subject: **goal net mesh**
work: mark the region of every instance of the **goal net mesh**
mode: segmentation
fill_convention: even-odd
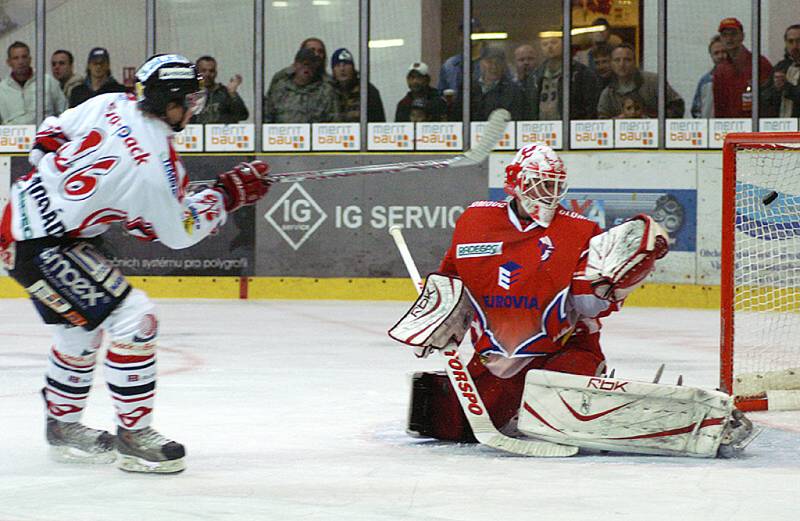
[[[800,144],[772,146],[742,146],[736,150],[736,182],[733,274],[734,278],[733,315],[733,391],[735,395],[745,397],[762,396],[767,390],[800,389]]]

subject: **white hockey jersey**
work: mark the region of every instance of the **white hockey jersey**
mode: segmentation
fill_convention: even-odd
[[[12,185],[3,225],[16,241],[52,236],[91,237],[102,233],[114,222],[119,222],[130,233],[143,240],[158,240],[172,249],[186,248],[200,241],[226,220],[222,192],[209,188],[192,195],[186,195],[188,179],[185,169],[171,142],[173,131],[166,123],[139,110],[134,97],[127,94],[112,93],[98,96],[56,117],[48,117],[37,131],[36,146],[29,157],[35,169]]]

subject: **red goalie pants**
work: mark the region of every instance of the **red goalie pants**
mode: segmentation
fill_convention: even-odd
[[[502,429],[518,412],[524,385],[526,371],[530,369],[541,369],[580,375],[594,376],[605,358],[599,346],[599,332],[591,334],[579,334],[570,339],[562,350],[548,357],[532,358],[530,364],[511,378],[502,379],[492,374],[482,363],[479,356],[475,355],[470,362],[468,368],[475,381],[476,385],[495,426]],[[435,386],[429,402],[431,410],[430,418],[432,423],[427,434],[438,439],[462,442],[474,441],[471,430],[457,398],[445,375],[440,375],[444,380],[443,385]]]

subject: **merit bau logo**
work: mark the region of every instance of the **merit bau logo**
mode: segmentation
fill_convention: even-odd
[[[615,120],[615,144],[617,148],[644,148],[657,147],[656,143],[658,134],[658,121],[651,119],[633,119],[629,120]]]
[[[462,147],[462,122],[446,123],[435,123],[427,122],[425,123],[418,123],[416,129],[416,146],[417,150],[456,150]]]
[[[187,125],[181,132],[174,134],[173,141],[175,149],[181,152],[198,152],[203,150],[203,125],[193,124],[191,125]]]
[[[221,124],[211,124],[205,126],[206,136],[206,151],[251,151],[255,149],[253,140],[254,138],[254,124],[233,124],[229,125]]]
[[[704,119],[698,120],[690,120],[676,119],[674,120],[667,120],[666,139],[666,144],[668,147],[681,148],[707,148],[708,121]]]
[[[544,143],[552,148],[558,149],[562,148],[562,121],[541,121],[537,122],[531,121],[517,122],[518,147],[522,147],[534,143]]]
[[[571,121],[572,139],[572,144],[573,148],[591,149],[594,148],[613,148],[613,120],[588,120],[586,121]]]
[[[508,291],[512,285],[518,282],[522,270],[522,266],[519,265],[512,261],[509,261],[499,267],[498,286]]]
[[[516,127],[514,122],[508,122],[502,136],[497,144],[494,148],[496,150],[515,150],[515,133]],[[480,142],[485,131],[487,124],[486,122],[473,122],[471,125],[471,139],[473,143]]]
[[[306,124],[263,124],[263,130],[262,149],[265,151],[307,151],[311,149],[310,140],[310,125]]]
[[[344,123],[332,124],[321,123],[313,125],[313,150],[340,151],[358,151],[360,144],[360,128],[358,123]]]
[[[15,152],[26,151],[30,149],[35,135],[35,126],[31,125],[10,125],[8,126],[0,126],[0,152]]]
[[[370,150],[411,150],[413,147],[414,123],[370,123],[368,130],[368,145]]]

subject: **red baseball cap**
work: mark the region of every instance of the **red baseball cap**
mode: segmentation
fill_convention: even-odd
[[[718,28],[718,32],[722,32],[725,29],[737,29],[743,32],[743,26],[741,22],[736,18],[732,17],[728,17],[723,19],[720,23]]]

